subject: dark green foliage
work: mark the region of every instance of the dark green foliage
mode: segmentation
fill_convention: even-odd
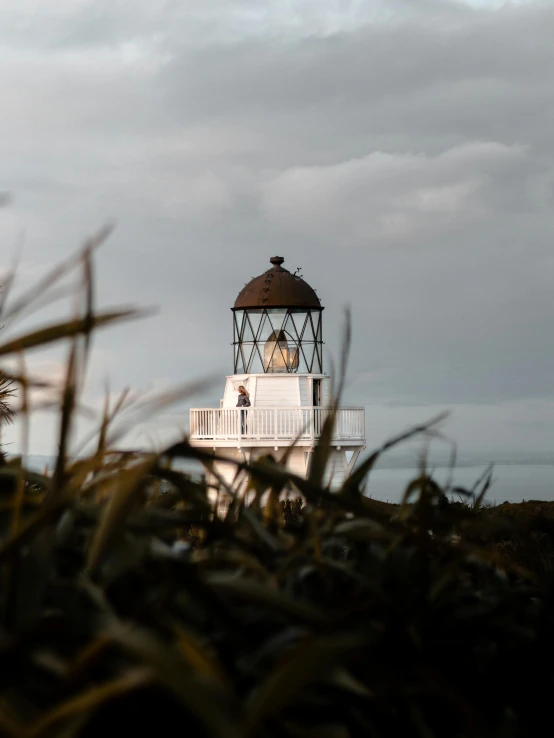
[[[298,478],[269,458],[241,468],[252,484],[253,499],[234,499],[224,519],[214,515],[206,480],[196,481],[174,469],[175,458],[197,458],[208,466],[214,458],[184,441],[159,454],[113,451],[115,417],[127,404],[127,394],[103,411],[94,450],[87,457],[70,458],[72,417],[77,407],[91,331],[102,323],[91,305],[89,246],[83,261],[88,286],[83,317],[49,330],[48,336],[73,337],[59,419],[59,459],[52,475],[32,474],[14,460],[0,469],[0,736],[91,736],[122,732],[134,736],[181,734],[205,737],[346,738],[350,736],[448,738],[540,735],[549,722],[554,673],[554,602],[551,577],[553,541],[549,519],[537,513],[532,521],[480,506],[487,478],[461,503],[452,503],[425,470],[409,485],[402,506],[390,506],[365,497],[370,471],[379,454],[400,438],[372,454],[338,492],[330,493],[323,484],[327,451],[322,447],[309,480]],[[45,338],[44,332],[33,332],[20,342],[29,347]],[[434,434],[435,422],[403,435]],[[113,311],[106,322],[130,315]],[[151,415],[153,403],[143,403],[142,411]],[[191,544],[176,550],[175,541]]]
[[[549,583],[543,579],[540,586],[515,567],[498,568],[492,546],[497,524],[506,532],[509,521],[495,521],[489,511],[451,503],[427,477],[418,478],[418,496],[411,504],[389,508],[389,518],[375,513],[380,504],[360,497],[354,508],[327,496],[324,508],[292,500],[282,501],[269,521],[266,508],[240,507],[231,523],[206,514],[198,484],[186,478],[159,497],[156,491],[157,469],[148,458],[116,472],[122,483],[107,503],[85,502],[77,491],[15,546],[4,525],[2,559],[4,567],[2,647],[3,669],[0,692],[9,720],[0,728],[12,735],[97,735],[110,724],[120,724],[140,735],[152,730],[165,731],[178,720],[191,735],[270,736],[325,735],[428,736],[531,735],[548,714],[547,694],[551,688],[554,627]],[[22,530],[39,516],[46,496],[26,486]],[[168,544],[193,524],[197,534],[196,546],[176,554]],[[113,498],[132,496],[114,536]],[[13,476],[5,476],[0,474],[4,505],[14,496]],[[133,473],[149,463],[148,477]],[[175,503],[167,510],[167,493]],[[483,545],[468,542],[480,536]],[[127,487],[130,472],[135,484]]]

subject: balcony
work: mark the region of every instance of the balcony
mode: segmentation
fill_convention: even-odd
[[[251,407],[246,410],[237,408],[221,409],[196,408],[190,410],[190,438],[192,442],[207,446],[238,444],[260,446],[276,443],[282,445],[297,439],[299,445],[310,445],[320,437],[325,420],[330,412],[329,408],[319,407]],[[365,444],[365,408],[339,408],[337,415],[332,440],[334,445],[342,444],[359,446]]]

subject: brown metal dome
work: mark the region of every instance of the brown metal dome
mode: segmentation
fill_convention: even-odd
[[[261,275],[251,280],[240,292],[232,310],[254,308],[298,308],[323,309],[316,293],[302,278],[293,274],[282,267],[284,257],[273,257],[269,260],[273,266]]]

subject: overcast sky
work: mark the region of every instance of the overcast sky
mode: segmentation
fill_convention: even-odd
[[[290,270],[300,267],[325,304],[324,329],[329,353],[338,353],[343,306],[352,307],[354,337],[347,402],[367,406],[369,446],[446,408],[454,412],[446,428],[463,450],[546,452],[554,447],[554,3],[428,0],[47,0],[0,0],[1,189],[13,193],[10,206],[0,210],[1,264],[7,267],[19,241],[24,238],[20,290],[110,219],[118,226],[97,257],[100,304],[127,303],[159,306],[155,317],[104,333],[95,343],[87,400],[98,405],[106,375],[114,391],[126,385],[138,388],[164,387],[206,375],[220,377],[212,389],[190,403],[218,406],[225,374],[232,372],[230,307],[243,284],[269,267],[269,256],[283,255]],[[54,443],[51,416],[36,417],[32,433],[32,452],[51,453]],[[37,352],[33,365],[53,377],[60,375],[60,354]],[[151,425],[170,433],[185,421],[179,407]]]

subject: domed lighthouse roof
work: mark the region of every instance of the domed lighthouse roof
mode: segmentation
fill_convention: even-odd
[[[253,279],[242,289],[237,298],[232,309],[237,310],[260,308],[278,308],[323,309],[319,298],[314,290],[300,277],[283,268],[284,258],[276,256],[270,259],[272,267],[259,276]]]

